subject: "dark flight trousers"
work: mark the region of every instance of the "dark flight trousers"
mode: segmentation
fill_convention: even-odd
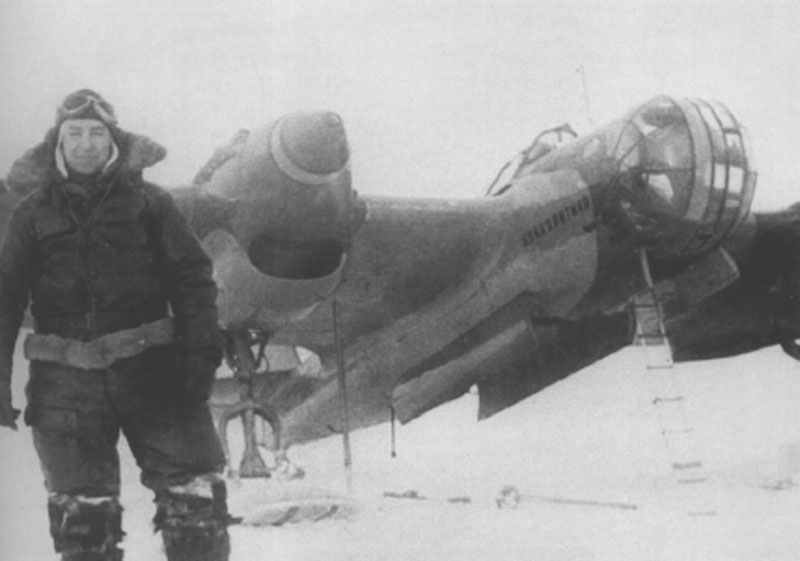
[[[170,346],[152,348],[134,357],[118,361],[106,370],[83,370],[50,362],[32,361],[27,389],[28,405],[25,417],[31,427],[47,490],[51,493],[92,496],[119,496],[120,474],[117,446],[120,432],[124,435],[141,471],[141,483],[155,491],[185,483],[198,475],[222,471],[225,460],[207,405],[203,403],[187,403],[182,399],[183,379],[175,370],[174,350]]]

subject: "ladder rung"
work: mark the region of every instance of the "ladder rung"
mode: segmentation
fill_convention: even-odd
[[[638,319],[645,317],[652,317],[658,320],[661,316],[662,311],[660,305],[656,302],[651,300],[647,302],[638,302],[633,305],[633,310]]]
[[[681,470],[696,469],[702,468],[702,462],[698,460],[693,461],[681,462],[673,462],[672,465],[673,469],[677,470]]]
[[[643,320],[660,321],[661,317],[661,312],[658,306],[650,305],[635,305],[634,308],[634,312],[638,320]]]
[[[671,397],[657,397],[653,399],[653,404],[672,403],[680,402],[684,401],[684,396],[675,396]]]
[[[638,303],[633,306],[634,313],[637,315],[637,318],[641,318],[643,316],[649,316],[654,317],[658,319],[661,311],[659,306],[654,303],[656,302],[647,302],[645,303]]]
[[[708,477],[699,477],[683,477],[677,481],[682,485],[697,485],[701,483],[708,481]]]
[[[704,516],[717,516],[717,511],[713,510],[708,510],[706,511],[689,511],[687,515],[695,517]]]
[[[637,335],[634,341],[634,345],[645,347],[660,347],[669,348],[668,341],[666,336],[660,335],[649,336],[645,335]]]
[[[674,367],[674,363],[670,362],[669,363],[657,364],[649,364],[645,366],[648,371],[666,371],[664,370],[671,371]]]
[[[699,477],[685,478],[681,478],[676,481],[680,484],[698,484],[707,482],[708,478],[704,476],[697,476]]]

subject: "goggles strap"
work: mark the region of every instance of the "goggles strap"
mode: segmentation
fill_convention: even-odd
[[[61,107],[64,116],[69,117],[79,114],[91,106],[92,106],[100,118],[107,124],[116,124],[117,121],[112,112],[104,107],[104,102],[93,96],[86,96],[86,101],[73,108]]]

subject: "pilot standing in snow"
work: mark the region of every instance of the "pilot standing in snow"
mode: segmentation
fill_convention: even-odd
[[[55,124],[42,143],[25,153],[13,166],[7,181],[11,190],[28,194],[14,211],[0,254],[0,425],[16,428],[10,393],[13,349],[30,298],[35,333],[25,340],[25,355],[31,361],[25,420],[31,427],[47,490],[50,530],[56,550],[68,561],[114,561],[123,559],[119,462],[116,448],[120,432],[125,436],[141,470],[141,482],[155,492],[155,528],[161,531],[168,561],[225,561],[230,556],[225,484],[219,475],[225,461],[206,403],[222,355],[210,262],[166,191],[143,180],[141,171],[163,159],[166,150],[148,139],[119,129],[113,107],[94,91],[82,89],[67,96],[57,111]]]

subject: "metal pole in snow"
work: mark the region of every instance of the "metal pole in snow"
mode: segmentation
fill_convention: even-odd
[[[604,507],[627,510],[635,510],[639,508],[636,504],[623,502],[609,501],[574,499],[567,498],[559,496],[553,496],[535,495],[523,494],[521,498],[550,503],[581,506],[587,506]]]
[[[338,307],[337,300],[333,298],[332,307],[334,338],[337,356],[337,374],[338,384],[342,405],[342,429],[343,443],[344,463],[347,489],[348,493],[352,492],[352,460],[349,435],[349,410],[346,381],[346,374],[344,366],[343,354],[338,324]]]
[[[396,414],[393,405],[390,405],[390,423],[391,445],[391,458],[396,458],[396,431],[395,426]]]

